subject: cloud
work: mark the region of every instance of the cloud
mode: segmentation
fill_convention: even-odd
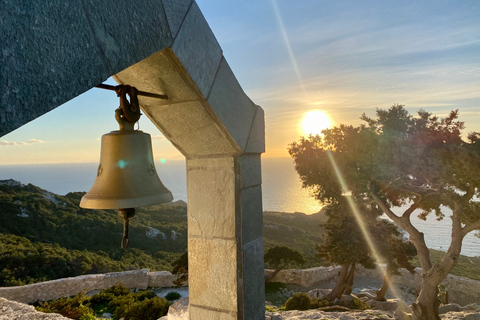
[[[27,142],[19,141],[19,142],[3,140],[0,140],[0,146],[12,146],[23,145],[27,145],[37,143],[43,143],[44,141],[37,139],[31,139]]]
[[[44,141],[37,139],[31,139],[27,142],[32,143],[43,143]]]
[[[28,143],[22,142],[14,142],[3,140],[1,141],[0,142],[0,146],[4,146],[21,145],[25,145]]]
[[[165,136],[161,135],[154,135],[156,136],[151,136],[152,139],[157,140],[166,140]]]

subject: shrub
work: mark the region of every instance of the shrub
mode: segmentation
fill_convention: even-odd
[[[177,300],[181,298],[181,294],[175,291],[171,291],[173,292],[169,292],[165,297],[168,301],[173,301]]]
[[[307,310],[311,308],[312,301],[310,297],[305,293],[301,292],[297,292],[285,302],[285,310]]]
[[[131,320],[155,320],[167,314],[168,310],[169,304],[166,299],[158,297],[154,297],[156,298],[146,299],[142,301],[138,301],[132,304],[126,306],[125,311],[122,316],[126,319]]]

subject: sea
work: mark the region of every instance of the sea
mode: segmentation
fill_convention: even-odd
[[[262,186],[263,210],[292,213],[297,212],[308,214],[317,213],[322,209],[322,205],[312,197],[308,190],[302,189],[300,180],[295,170],[292,158],[262,158]],[[95,180],[98,163],[71,163],[66,164],[4,165],[0,165],[0,180],[14,179],[24,184],[31,183],[51,192],[61,195],[77,191],[88,191]],[[437,221],[433,214],[424,221],[415,217],[412,223],[425,234],[427,246],[431,248],[444,251],[448,248],[451,237],[451,222],[448,217],[450,213],[446,207],[444,213],[446,217],[441,221]],[[173,193],[174,201],[181,200],[187,202],[186,173],[186,165],[185,160],[172,160],[163,162],[159,161],[155,163],[157,171],[163,183]],[[473,257],[480,256],[480,239],[472,232],[463,239],[462,254]]]

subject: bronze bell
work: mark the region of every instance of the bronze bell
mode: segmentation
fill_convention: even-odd
[[[121,106],[116,111],[116,117],[119,122],[121,130],[111,132],[102,136],[100,162],[95,181],[89,192],[82,197],[79,207],[91,209],[118,209],[118,213],[124,220],[124,236],[122,242],[122,249],[128,245],[128,221],[136,214],[133,208],[172,201],[173,197],[170,191],[163,185],[158,176],[155,169],[150,135],[138,130],[133,130],[133,124],[123,116],[122,106],[130,108],[136,101],[136,95],[133,87],[120,86]],[[131,104],[125,98],[125,93],[130,93]],[[139,109],[137,103],[138,115],[139,119]]]

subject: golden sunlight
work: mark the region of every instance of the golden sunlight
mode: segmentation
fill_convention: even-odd
[[[322,133],[321,131],[331,126],[331,122],[329,117],[325,112],[318,110],[314,110],[306,113],[302,121],[301,126],[305,135],[313,134],[313,135]]]

